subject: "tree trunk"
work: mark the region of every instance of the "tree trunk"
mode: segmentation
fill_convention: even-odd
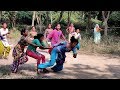
[[[104,30],[104,36],[107,36],[108,26],[107,22],[109,18],[110,12],[111,11],[102,11],[103,21],[104,19],[104,25],[105,29]]]
[[[52,11],[50,11],[50,15],[51,25],[52,23]]]
[[[2,15],[2,11],[0,11],[0,21],[1,23]]]
[[[33,11],[32,23],[32,26],[34,26],[35,17],[36,13],[36,11]]]
[[[60,18],[59,16],[58,22],[60,22],[62,18],[64,11],[61,11],[60,14]]]
[[[85,14],[83,10],[82,13],[82,20],[84,20]],[[80,13],[81,13],[81,12],[80,11]]]
[[[68,26],[70,23],[70,11],[68,11]]]
[[[17,26],[16,25],[16,16],[18,11],[14,11],[14,15],[13,22],[13,27]]]
[[[107,28],[108,30],[107,20],[104,21],[105,26],[104,35],[107,36]]]
[[[40,34],[41,32],[42,26],[42,22],[41,17],[42,13],[41,15],[42,12],[40,10]]]
[[[16,23],[16,19],[17,11],[9,11],[8,14],[9,12],[8,16],[11,23],[12,28],[15,27]]]
[[[49,22],[49,11],[46,11],[47,16],[46,21],[47,26]]]
[[[91,30],[91,12],[92,11],[88,12],[88,32],[92,31]]]

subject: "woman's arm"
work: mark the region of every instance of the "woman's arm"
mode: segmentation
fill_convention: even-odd
[[[47,40],[49,40],[53,37],[54,31],[52,31],[49,35],[48,33]]]
[[[45,40],[47,37],[46,38],[47,30],[46,28],[44,35]]]
[[[8,35],[6,34],[10,34],[10,32],[7,33],[2,35],[3,36]]]
[[[66,32],[68,33],[69,28],[67,26]]]
[[[41,46],[38,47],[41,49],[51,49],[51,47],[45,47],[41,45]]]
[[[66,41],[66,39],[65,36],[63,35],[63,33],[61,34],[61,38]],[[62,32],[62,31],[61,31]]]
[[[27,43],[36,47],[38,47],[40,46],[33,43],[32,42],[28,37],[24,40],[27,42]]]

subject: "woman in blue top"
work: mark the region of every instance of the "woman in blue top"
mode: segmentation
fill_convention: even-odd
[[[73,51],[73,57],[76,58],[77,54],[76,50],[77,51],[76,49],[78,49],[79,51],[80,47],[80,43],[79,45],[77,38],[76,40],[74,36],[72,36],[70,41],[72,41],[70,43],[66,42],[64,42],[54,45],[54,46],[51,52],[51,60],[50,61],[43,64],[39,64],[38,67],[41,71],[45,68],[55,65],[54,64],[56,61],[56,65],[52,68],[51,69],[55,72],[61,71],[63,68],[63,64],[65,60],[66,56],[65,53],[68,52]]]

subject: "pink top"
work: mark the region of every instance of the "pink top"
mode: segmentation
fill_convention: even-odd
[[[47,36],[51,33],[53,29],[46,29],[45,32],[44,37],[47,38]]]
[[[75,29],[74,27],[69,26],[68,28],[68,32],[71,33],[73,33]]]
[[[61,30],[57,31],[59,30],[54,29],[48,36],[47,38],[50,40],[52,45],[59,43],[60,43],[60,40],[61,38],[65,40],[65,38]]]

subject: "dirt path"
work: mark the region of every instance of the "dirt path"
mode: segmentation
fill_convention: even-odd
[[[62,71],[58,73],[53,73],[50,68],[48,68],[51,72],[47,74],[43,74],[39,75],[36,74],[36,60],[32,58],[29,57],[29,61],[25,64],[20,66],[17,74],[14,74],[10,72],[10,64],[12,63],[12,59],[13,59],[11,54],[10,52],[9,59],[7,60],[0,59],[0,79],[23,79],[25,78],[30,79],[41,79],[41,78],[45,79],[49,78],[47,79],[118,79],[116,78],[120,79],[120,57],[114,56],[109,56],[91,55],[79,54],[77,58],[75,60],[72,56],[72,53],[67,53],[66,56],[67,54],[66,62],[65,62],[63,71]],[[45,58],[49,59],[49,54],[44,51],[45,52],[41,52],[47,57]],[[12,50],[11,51],[12,53]]]

